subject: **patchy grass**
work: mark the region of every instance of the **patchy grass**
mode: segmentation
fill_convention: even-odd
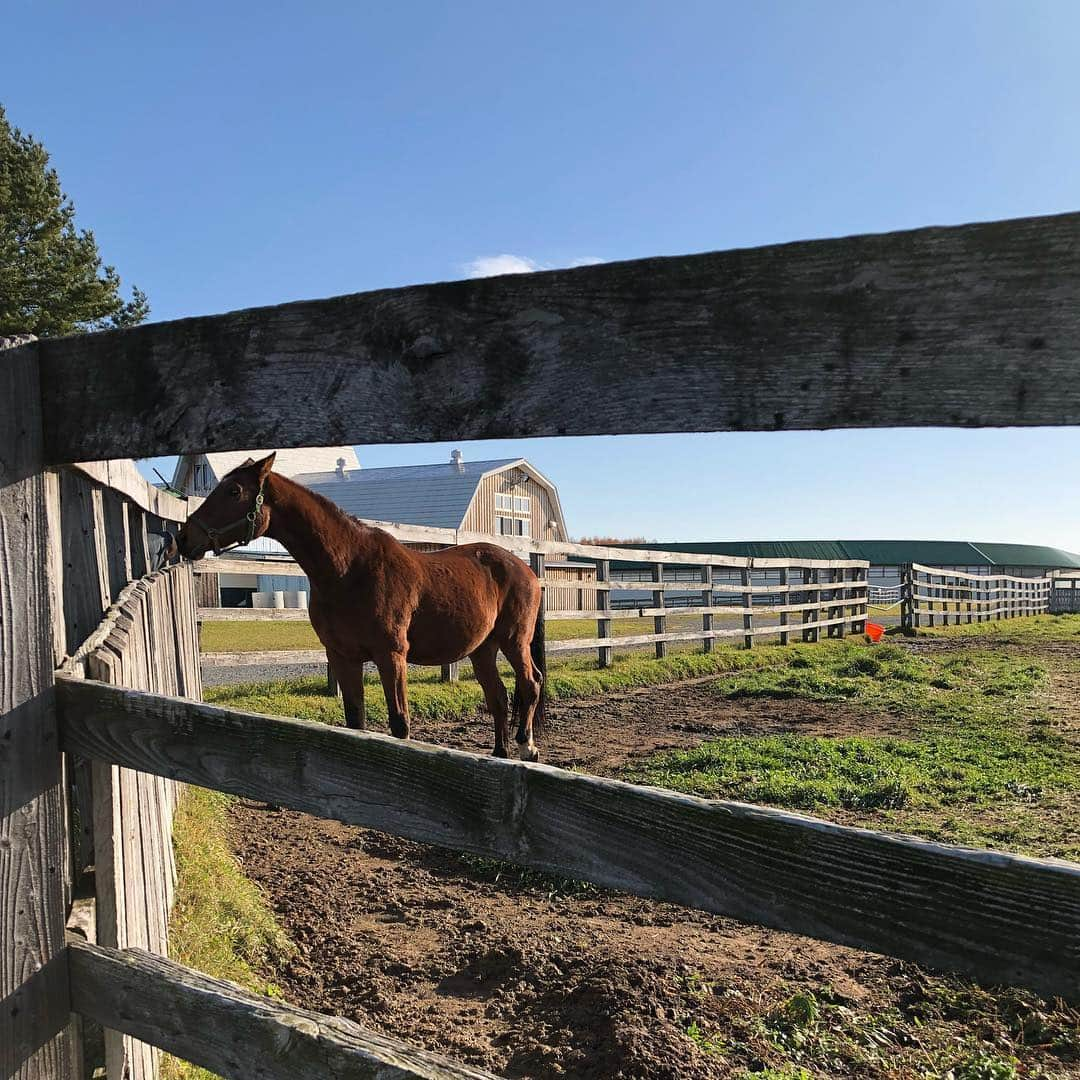
[[[835,702],[908,719],[914,732],[911,737],[734,736],[658,757],[633,771],[633,779],[694,794],[783,806],[973,844],[1008,847],[1039,854],[1077,858],[1075,837],[1054,836],[1053,818],[1080,788],[1080,756],[1077,747],[1051,729],[1045,709],[1045,668],[1026,657],[979,651],[915,654],[897,645],[871,646],[836,642],[823,646],[792,647],[785,661],[716,681],[710,688],[718,697],[766,700],[777,698]],[[1001,807],[1015,807],[1010,828],[1002,832]]]
[[[242,874],[230,850],[227,838],[228,795],[188,786],[177,809],[172,832],[178,867],[178,891],[170,925],[170,955],[177,961],[211,976],[227,979],[257,993],[280,997],[279,989],[259,974],[290,954],[293,948],[278,924],[258,888]],[[163,1080],[212,1080],[214,1073],[167,1055],[163,1062]]]
[[[909,985],[909,993],[891,1006],[870,1008],[846,997],[827,984],[815,986],[777,984],[755,995],[692,975],[679,986],[686,1037],[704,1054],[733,1066],[750,1058],[758,1063],[752,1070],[732,1072],[742,1080],[814,1080],[836,1076],[892,1076],[923,1080],[1008,1080],[1073,1076],[1080,1044],[1080,1014],[1060,1004],[1055,1008],[1028,992],[1012,990],[994,994],[954,979],[919,977]],[[1069,1072],[1057,1071],[1063,1063]]]
[[[986,638],[994,642],[995,646],[1034,646],[1047,643],[1076,642],[1080,637],[1080,614],[1040,615],[1008,620],[999,620],[945,627],[920,628],[917,634],[921,637],[933,637],[964,638],[973,637]]]
[[[913,652],[895,645],[872,647],[847,642],[788,649],[785,661],[716,681],[711,688],[718,697],[767,701],[776,698],[845,703],[875,713],[907,718],[914,733],[908,738],[825,738],[788,734],[765,737],[732,737],[661,756],[634,770],[632,779],[698,795],[730,798],[822,813],[827,816],[958,842],[1077,859],[1080,854],[1075,831],[1061,828],[1080,791],[1080,746],[1052,728],[1047,710],[1045,667],[1022,655],[982,650]],[[1012,636],[1040,639],[1047,631],[1039,625],[1011,627]],[[1068,634],[1080,634],[1080,620],[1065,625]]]
[[[661,660],[636,654],[616,654],[611,668],[597,669],[593,658],[578,658],[552,662],[548,670],[547,690],[550,700],[564,700],[769,665],[781,647],[775,646],[746,651],[728,647],[707,654],[692,651],[676,652]],[[206,689],[206,700],[231,707],[309,719],[336,725],[343,723],[340,700],[327,693],[325,677],[311,677]],[[471,715],[482,705],[482,693],[467,664],[463,666],[459,682],[443,683],[436,672],[430,670],[410,671],[409,684],[410,711],[415,717],[423,719],[451,719]],[[385,703],[377,675],[371,674],[366,679],[365,703],[369,718],[380,723],[386,720]],[[509,690],[512,685],[508,668],[503,664],[504,678]]]

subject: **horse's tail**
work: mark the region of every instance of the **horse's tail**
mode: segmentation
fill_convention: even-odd
[[[537,618],[537,627],[530,645],[530,651],[535,673],[540,682],[539,694],[533,718],[533,726],[534,734],[538,737],[543,734],[546,721],[546,699],[547,695],[546,680],[546,657],[544,627],[544,614],[542,609]]]

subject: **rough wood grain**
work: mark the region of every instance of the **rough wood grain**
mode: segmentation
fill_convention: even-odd
[[[1067,424],[1080,421],[1080,312],[1080,214],[1074,214],[850,237],[378,291],[41,342],[47,457],[53,463],[242,448],[617,433],[867,427]]]
[[[294,1007],[276,999],[256,996],[227,981],[214,979],[142,950],[115,950],[71,939],[69,949],[74,1009],[104,1025],[123,1028],[142,1039],[230,1080],[323,1080],[328,1077],[345,1080],[494,1080],[492,1075],[366,1029],[350,1021]]]
[[[163,955],[167,950],[168,917],[174,895],[176,872],[170,835],[177,785],[166,779],[97,762],[94,766],[93,807],[94,835],[98,850],[96,879],[100,941],[108,946],[140,946]],[[189,566],[173,566],[126,585],[97,628],[64,670],[78,671],[83,664],[93,678],[116,685],[127,685],[165,693],[201,696],[194,618],[194,580]],[[107,1029],[104,1039],[109,1076],[128,1076],[132,1080],[151,1080],[158,1075],[158,1054],[152,1047],[120,1032]],[[114,493],[106,489],[106,505]]]
[[[66,637],[66,651],[73,655],[100,624],[110,602],[110,588],[107,563],[100,557],[105,550],[104,539],[99,532],[99,523],[95,510],[95,485],[82,475],[72,470],[64,469],[60,473],[60,494],[61,544],[63,556],[63,614]]]
[[[114,460],[73,463],[70,467],[101,485],[112,489],[133,505],[160,518],[175,521],[185,521],[190,508],[194,509],[202,500],[197,498],[185,499],[158,488],[146,481],[130,458],[121,458]]]
[[[64,946],[66,845],[64,804],[53,686],[55,636],[52,605],[59,583],[50,574],[50,539],[46,522],[58,519],[56,507],[48,508],[43,462],[39,375],[34,345],[0,350],[0,1077],[22,1080],[49,1080],[69,1076],[74,1061]]]
[[[64,744],[88,756],[427,842],[498,858],[791,931],[1072,998],[1080,997],[1080,865],[958,848],[828,823],[790,813],[728,802],[714,802],[535,765],[505,761],[302,721],[271,718],[62,678],[58,690]]]

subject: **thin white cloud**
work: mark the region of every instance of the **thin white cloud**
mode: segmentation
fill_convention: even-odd
[[[543,268],[531,259],[511,254],[500,254],[492,256],[481,256],[465,264],[465,268],[470,277],[479,278],[507,274],[530,273]]]
[[[505,274],[529,273],[541,270],[558,269],[555,265],[539,263],[528,257],[505,253],[492,256],[481,256],[466,263],[463,268],[471,278],[480,278]],[[565,265],[572,268],[599,264],[606,260],[591,256],[573,258]]]

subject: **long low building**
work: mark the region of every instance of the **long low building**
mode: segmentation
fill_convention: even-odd
[[[818,541],[698,541],[625,544],[620,546],[696,554],[710,554],[769,559],[782,558],[834,560],[864,560],[870,563],[868,578],[870,585],[889,589],[900,585],[903,565],[914,563],[972,574],[1007,574],[1024,577],[1043,577],[1048,571],[1080,568],[1080,555],[1051,546],[985,542],[923,540],[822,540]],[[633,562],[612,562],[611,577],[624,581],[648,581],[651,571],[647,565]],[[696,567],[665,567],[664,580],[695,582],[701,579]],[[636,606],[648,598],[648,590],[620,593],[618,603],[627,606]],[[753,583],[764,584],[770,581],[769,572],[762,570],[752,574]],[[731,574],[729,582],[721,572],[714,574],[714,582],[734,583],[737,575]],[[697,591],[688,591],[685,600],[696,602]],[[672,592],[668,598],[678,603],[680,596]]]

